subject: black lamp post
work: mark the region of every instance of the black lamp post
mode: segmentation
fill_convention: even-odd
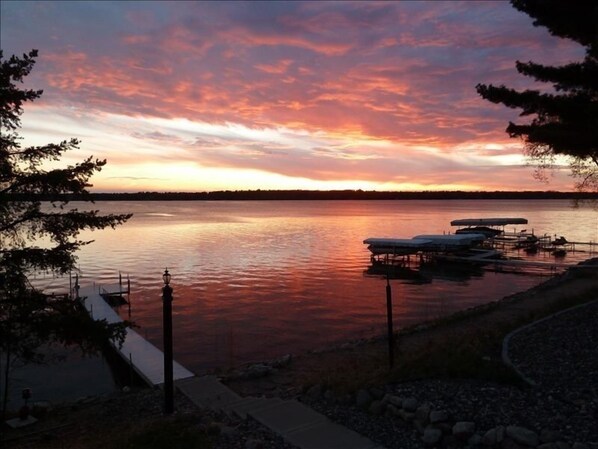
[[[164,286],[162,290],[163,308],[163,332],[164,354],[164,414],[172,414],[174,410],[174,397],[173,374],[173,358],[172,319],[172,302],[173,298],[172,294],[173,290],[170,285],[171,276],[166,268],[163,276]]]
[[[392,369],[394,365],[394,339],[393,320],[393,316],[392,297],[391,288],[389,280],[390,277],[387,271],[386,300],[387,298],[387,321],[388,343],[388,350],[389,368]]]

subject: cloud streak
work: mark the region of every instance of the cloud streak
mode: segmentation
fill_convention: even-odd
[[[169,164],[195,177],[194,170],[215,170],[210,175],[227,176],[237,172],[262,173],[282,188],[302,183],[311,186],[333,185],[404,186],[485,189],[545,188],[533,181],[516,144],[503,133],[508,121],[516,119],[516,113],[480,100],[473,87],[479,82],[527,87],[530,83],[515,72],[514,61],[532,59],[545,63],[563,63],[580,57],[582,49],[553,38],[504,2],[21,2],[2,2],[2,44],[5,55],[40,48],[40,61],[28,83],[45,90],[29,126],[33,139],[50,138],[48,127],[37,121],[44,117],[67,135],[83,133],[86,146],[108,158],[118,177],[150,182],[156,175],[139,174],[135,165]],[[212,185],[226,185],[227,178],[203,183],[179,177],[179,185],[200,191]],[[245,188],[263,188],[252,175]],[[559,178],[559,188],[565,188],[567,179]]]

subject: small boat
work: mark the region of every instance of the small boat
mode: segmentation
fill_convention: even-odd
[[[363,243],[368,245],[368,248],[373,255],[381,255],[385,254],[399,256],[430,252],[450,252],[459,251],[476,246],[487,238],[482,234],[432,234],[430,235],[418,235],[410,239],[400,238],[369,238],[364,240]]]
[[[463,227],[454,232],[457,234],[461,234],[480,233],[485,235],[489,238],[494,238],[506,233],[504,227],[508,225],[518,225],[527,224],[528,220],[524,218],[471,218],[467,219],[461,219],[450,221],[451,226]]]

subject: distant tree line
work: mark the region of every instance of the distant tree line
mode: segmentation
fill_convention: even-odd
[[[598,200],[598,193],[594,192],[524,191],[384,191],[340,190],[320,191],[310,190],[230,190],[209,192],[148,192],[126,193],[101,193],[69,194],[63,196],[69,201],[233,201],[300,200],[445,200],[478,199],[482,200],[497,199],[529,199],[533,200],[552,199]],[[56,198],[46,198],[43,194],[15,194],[19,201],[42,201]]]

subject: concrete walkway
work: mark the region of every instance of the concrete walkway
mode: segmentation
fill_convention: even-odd
[[[242,418],[251,417],[280,435],[290,443],[302,449],[385,449],[370,440],[349,429],[337,424],[303,404],[295,400],[283,400],[279,398],[263,398],[249,397],[243,398],[218,381],[215,376],[205,376],[176,381],[176,387],[198,406],[225,413],[231,416],[235,415]]]

